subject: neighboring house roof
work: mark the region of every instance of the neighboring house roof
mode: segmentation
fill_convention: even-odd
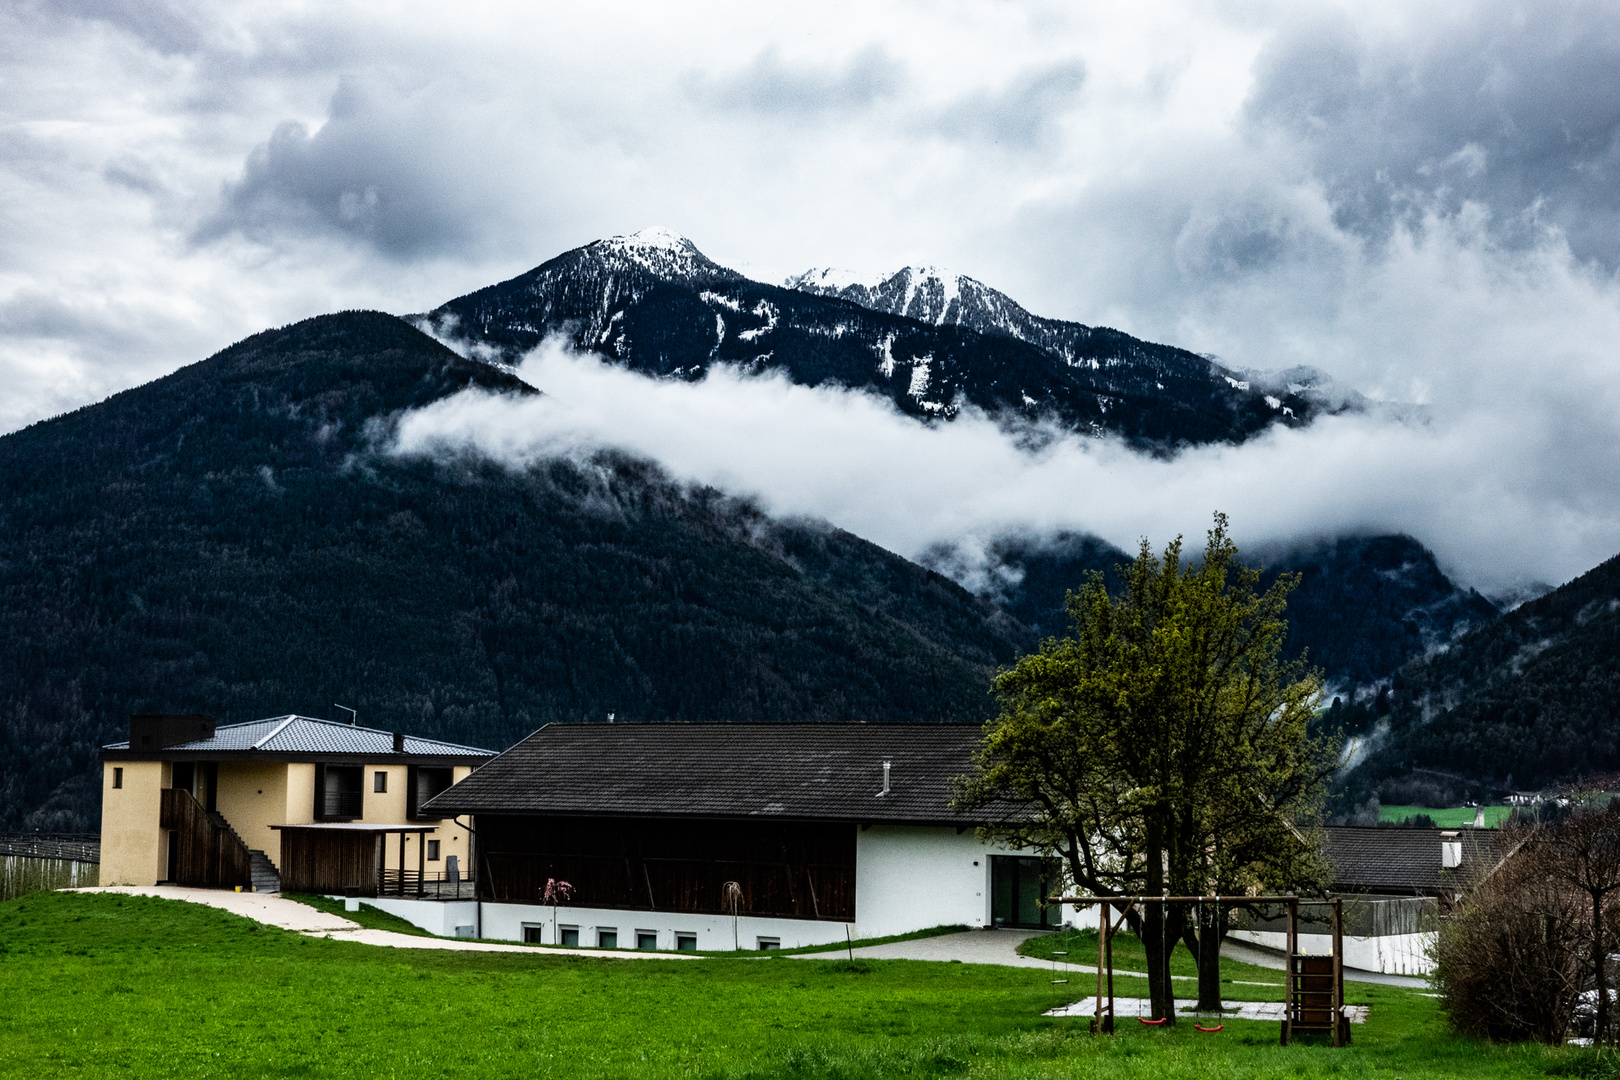
[[[390,759],[452,759],[471,765],[494,756],[494,751],[407,735],[403,737],[403,751],[396,751],[394,732],[295,715],[289,715],[218,727],[212,737],[151,750],[131,751],[128,740],[103,746],[103,757],[109,759],[236,759],[250,757],[293,760],[321,760],[337,758]]]
[[[548,724],[426,804],[428,810],[448,815],[464,813],[731,818],[769,817],[808,820],[937,822],[967,825],[950,807],[954,779],[969,773],[982,730],[963,724],[658,723],[636,724]],[[883,762],[890,762],[890,791],[883,795]]]
[[[1504,853],[1499,851],[1497,830],[1343,826],[1325,828],[1325,851],[1333,872],[1331,887],[1334,891],[1418,895],[1435,895],[1466,890],[1492,869]],[[1443,865],[1442,844],[1445,839],[1461,843],[1461,865],[1450,869]]]

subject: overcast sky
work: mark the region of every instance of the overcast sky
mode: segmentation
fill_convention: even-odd
[[[1314,363],[1372,396],[1427,404],[1425,431],[1358,423],[1199,458],[1175,472],[1093,450],[1085,468],[1028,488],[1028,505],[995,518],[1006,525],[1094,527],[1117,542],[1178,527],[1195,477],[1197,518],[1223,500],[1242,538],[1247,510],[1258,540],[1360,529],[1412,530],[1465,579],[1490,587],[1567,579],[1620,548],[1620,9],[1613,3],[965,3],[377,5],[15,0],[0,7],[0,424],[7,431],[160,375],[265,327],[348,307],[418,312],[593,239],[660,223],[690,236],[711,258],[768,281],[817,265],[871,272],[918,261],[947,265],[1004,290],[1038,313],[1112,326],[1260,369]],[[774,504],[885,534],[881,499],[801,499],[742,476]],[[1090,500],[1096,511],[1056,516],[1036,504]],[[667,457],[698,435],[685,430],[646,450]],[[828,490],[859,478],[828,473]]]

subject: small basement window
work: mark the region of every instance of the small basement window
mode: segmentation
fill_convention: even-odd
[[[440,861],[440,841],[435,839],[427,841],[426,861]]]
[[[559,944],[569,947],[579,947],[579,928],[576,926],[559,926]]]
[[[386,793],[388,789],[387,785],[388,775],[386,771],[376,771],[374,774],[374,793]]]
[[[757,937],[757,948],[760,950],[774,950],[780,948],[780,939],[776,937]]]
[[[123,767],[115,767],[113,771],[113,778],[112,787],[120,790],[123,786]]]
[[[657,936],[655,931],[638,930],[636,934],[638,950],[647,950],[649,951],[658,949]]]
[[[618,947],[616,927],[612,929],[599,929],[597,934],[598,938],[597,944],[599,948],[610,949],[615,949]]]
[[[543,944],[543,925],[539,924],[524,923],[522,926],[523,942],[529,944]]]
[[[686,951],[693,952],[697,951],[697,935],[694,933],[676,933],[676,947],[678,951]]]

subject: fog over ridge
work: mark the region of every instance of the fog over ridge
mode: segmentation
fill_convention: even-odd
[[[525,358],[518,374],[544,394],[522,399],[473,389],[401,417],[389,452],[408,455],[480,452],[517,469],[543,458],[617,449],[655,460],[677,478],[756,498],[775,515],[819,517],[913,559],[939,544],[959,548],[969,578],[986,545],[1004,535],[1091,532],[1129,551],[1145,536],[1157,546],[1182,533],[1195,548],[1216,510],[1230,514],[1240,544],[1255,548],[1358,533],[1408,532],[1432,548],[1452,573],[1487,592],[1505,592],[1532,580],[1561,581],[1596,562],[1620,534],[1615,515],[1596,521],[1543,496],[1531,476],[1488,480],[1493,436],[1488,417],[1414,425],[1368,414],[1327,417],[1304,429],[1276,428],[1242,446],[1205,446],[1162,459],[1134,452],[1115,439],[1094,439],[1050,428],[1034,441],[972,409],[949,423],[924,424],[901,414],[882,398],[851,390],[797,386],[778,374],[751,375],[720,366],[699,382],[650,378],[571,350],[554,339]],[[1481,474],[1480,482],[1458,484],[1457,475]]]

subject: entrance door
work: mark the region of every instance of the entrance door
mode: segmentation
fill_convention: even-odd
[[[1059,878],[1052,863],[1036,857],[991,856],[992,918],[994,925],[1000,926],[1035,929],[1050,929],[1059,925],[1060,906],[1041,907],[1040,900],[1050,895],[1049,889]]]

